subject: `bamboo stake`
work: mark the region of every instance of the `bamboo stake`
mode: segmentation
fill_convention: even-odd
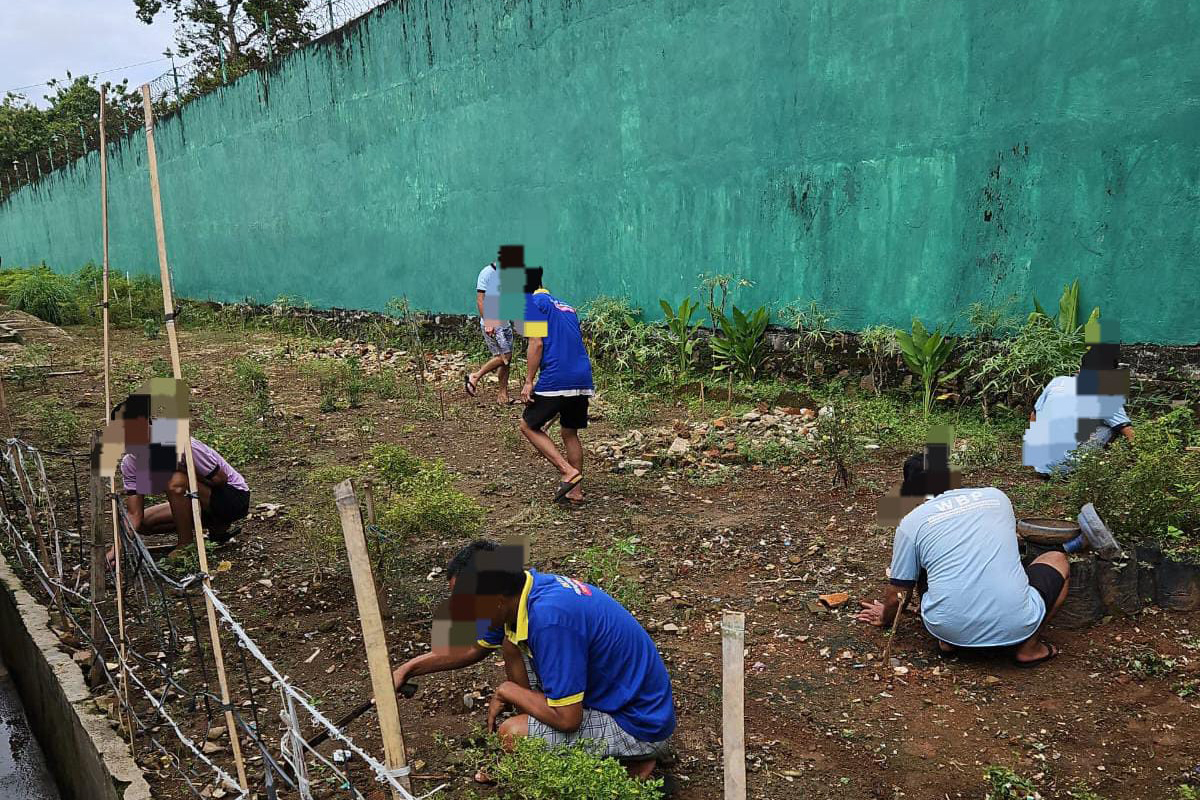
[[[37,541],[40,561],[47,576],[54,577],[54,571],[44,534],[38,521],[32,489],[25,479],[21,467],[19,446],[14,441],[10,446],[10,454],[13,461],[15,480],[25,506],[31,528]],[[66,620],[60,591],[57,586],[51,586],[55,602],[63,619]]]
[[[91,545],[90,578],[90,591],[92,602],[90,617],[90,627],[92,642],[101,642],[101,630],[99,610],[99,604],[105,600],[107,594],[104,543],[101,531],[101,521],[104,509],[104,489],[98,471],[93,471],[90,477],[91,513],[90,535]],[[101,678],[100,661],[104,660],[105,654],[98,647],[89,677],[92,686]],[[100,441],[99,435],[94,432],[92,438],[92,452],[95,453]]]
[[[14,434],[11,418],[9,414],[5,396],[4,388],[3,373],[0,373],[0,413],[3,416],[6,428],[6,438],[12,438]]]
[[[901,603],[897,609],[891,628],[886,646],[882,657],[883,667],[886,671],[888,678],[887,683],[889,687],[893,684],[894,671],[890,664],[890,655],[893,643],[902,613],[909,603],[912,597],[914,589],[911,586],[906,592]]]
[[[99,99],[99,125],[100,143],[99,156],[101,184],[102,272],[102,297],[101,301],[102,321],[105,408],[104,425],[108,423],[112,408],[111,387],[111,362],[109,320],[109,243],[107,177],[107,142],[105,126],[106,112],[106,89],[101,85]],[[115,477],[109,479],[109,500],[113,537],[115,591],[118,619],[118,644],[122,695],[124,699],[123,708],[129,708],[128,700],[127,643],[124,606],[123,567],[123,552],[116,495]],[[134,741],[135,729],[122,712],[121,718],[128,731],[131,749],[135,749]],[[98,534],[99,525],[97,521],[96,528]]]
[[[399,716],[387,646],[358,504],[351,480],[344,480],[333,489],[344,535],[367,656],[388,768],[407,792],[411,789],[401,722]],[[392,800],[401,800],[399,793],[392,790]]]
[[[164,315],[174,380],[182,380],[181,366],[176,328],[171,280],[166,251],[164,226],[154,138],[154,126],[149,84],[143,84],[142,89],[150,184],[164,307]],[[239,784],[244,791],[249,788],[235,719],[230,708],[230,696],[216,614],[211,599],[206,592],[205,602],[212,648],[221,695],[221,702],[225,708],[226,732],[238,772]],[[193,524],[197,556],[205,587],[211,589],[200,502],[197,492],[197,482],[190,430],[182,437],[188,484],[192,502]]]
[[[722,642],[722,735],[724,762],[724,800],[746,800],[745,744],[744,727],[744,636],[745,616],[743,612],[725,611],[721,622]]]
[[[391,620],[393,616],[388,600],[388,596],[384,590],[382,582],[383,564],[383,553],[384,545],[382,539],[376,534],[375,542],[374,577],[377,596],[380,598],[380,606],[383,620]],[[367,517],[367,521],[370,526],[376,526],[376,515],[373,492],[373,482],[367,479],[363,482],[364,502]]]

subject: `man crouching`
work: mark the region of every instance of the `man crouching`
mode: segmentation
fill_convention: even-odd
[[[496,732],[498,715],[508,705],[518,713],[498,725],[503,746],[511,751],[518,737],[535,736],[554,746],[586,743],[597,755],[618,758],[634,778],[649,779],[659,757],[664,755],[676,723],[670,679],[664,663],[649,635],[628,610],[599,588],[565,577],[523,568],[522,547],[508,547],[475,553],[474,563],[457,576],[450,602],[451,619],[465,621],[467,607],[477,625],[503,630],[506,655],[519,652],[525,669],[508,670],[509,679],[497,686],[488,710],[488,730]]]

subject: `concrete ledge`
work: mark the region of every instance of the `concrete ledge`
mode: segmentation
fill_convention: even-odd
[[[49,611],[25,591],[7,561],[0,554],[0,652],[20,695],[32,728],[65,800],[150,800],[151,792],[141,770],[130,756],[127,744],[109,727],[108,720],[96,710],[79,665],[60,650],[61,644],[49,627]]]

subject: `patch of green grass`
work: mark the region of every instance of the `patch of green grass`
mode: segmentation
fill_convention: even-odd
[[[1071,789],[1067,791],[1067,797],[1073,800],[1107,800],[1103,796],[1097,793],[1081,782],[1077,782]]]
[[[622,566],[628,559],[636,554],[637,546],[637,538],[633,536],[617,537],[607,548],[596,545],[586,548],[580,555],[583,569],[579,579],[602,589],[629,610],[635,612],[645,603],[645,594],[640,582],[630,577],[623,571]]]
[[[240,424],[232,424],[219,419],[211,405],[202,404],[195,409],[196,437],[215,449],[232,464],[236,466],[261,460],[269,456],[273,442],[273,437],[262,425],[252,420],[248,420]]]
[[[232,371],[234,380],[240,391],[248,398],[248,404],[246,408],[247,416],[254,418],[261,417],[267,414],[270,409],[269,381],[264,366],[249,357],[238,357],[232,361]]]
[[[1194,786],[1190,784],[1181,784],[1175,787],[1175,800],[1200,800],[1200,787]]]
[[[386,485],[394,491],[399,491],[403,484],[417,476],[423,466],[423,461],[402,446],[393,444],[379,444],[371,450],[371,462]]]
[[[769,467],[794,464],[804,454],[804,448],[797,445],[787,445],[775,439],[759,441],[746,437],[739,436],[735,440],[737,444],[737,452],[744,457],[749,464],[758,464]]]
[[[1176,695],[1185,700],[1189,698],[1200,696],[1200,679],[1195,678],[1191,678],[1180,681],[1173,686],[1172,690]]]

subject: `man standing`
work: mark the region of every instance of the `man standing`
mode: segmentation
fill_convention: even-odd
[[[583,450],[577,431],[587,426],[589,398],[594,394],[591,364],[583,339],[576,310],[552,296],[541,284],[540,270],[536,270],[532,279],[535,289],[527,301],[525,329],[528,340],[526,377],[520,399],[527,404],[520,423],[520,430],[540,454],[559,471],[560,482],[553,500],[583,503],[583,495],[581,490]],[[555,417],[559,418],[565,456],[561,454],[544,429]]]
[[[513,344],[513,329],[509,321],[499,321],[500,293],[500,275],[497,262],[492,262],[485,266],[478,275],[476,300],[483,336],[491,357],[477,371],[464,374],[464,389],[471,397],[477,394],[479,381],[492,371],[497,371],[499,386],[496,403],[507,404],[511,402],[508,392],[508,385]]]

